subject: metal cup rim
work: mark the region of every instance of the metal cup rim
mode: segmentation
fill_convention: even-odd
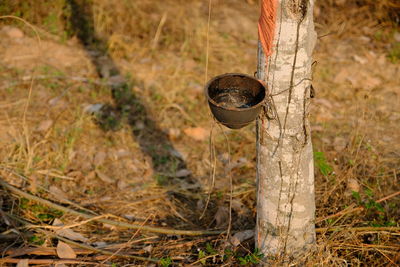
[[[247,111],[251,109],[255,109],[262,105],[267,95],[267,89],[263,83],[257,79],[249,75],[241,73],[227,73],[216,76],[209,80],[205,86],[204,91],[206,97],[209,103],[210,103],[217,107],[227,110],[243,112]],[[214,101],[209,95],[208,91],[210,84],[216,80],[228,76],[240,76],[248,78],[257,81],[264,89],[264,98],[258,103],[250,107],[242,108],[233,107],[229,107],[223,106]]]

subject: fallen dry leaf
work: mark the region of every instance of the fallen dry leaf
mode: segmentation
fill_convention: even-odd
[[[60,229],[55,231],[57,235],[70,239],[76,241],[86,242],[89,240],[81,234],[76,232],[69,228],[64,228],[66,229]],[[64,226],[64,225],[61,220],[60,221],[57,217],[53,222],[52,226],[60,226],[60,227]]]
[[[350,178],[347,182],[347,187],[350,191],[354,192],[358,192],[360,191],[360,187],[359,183],[356,179]]]
[[[75,259],[77,256],[73,249],[67,244],[61,241],[59,241],[57,247],[56,251],[59,258],[68,259]]]
[[[103,108],[104,104],[96,103],[98,104],[93,104],[85,106],[83,110],[85,112],[91,114],[95,114],[99,113],[102,108]]]
[[[220,228],[224,227],[228,225],[229,215],[229,210],[227,207],[221,206],[220,206],[214,216],[214,218],[216,222],[216,228]]]
[[[400,42],[400,32],[395,32],[393,36],[396,41],[399,42]]]
[[[58,200],[64,203],[67,203],[68,197],[63,191],[56,186],[52,185],[49,188],[50,193]]]
[[[236,233],[230,239],[231,244],[236,247],[237,246],[244,241],[249,239],[253,237],[254,237],[255,231],[253,230],[247,230]]]
[[[250,209],[245,206],[242,202],[241,200],[235,199],[233,200],[232,201],[232,208],[238,215],[242,215],[251,213]]]
[[[357,62],[364,65],[364,64],[368,63],[368,60],[365,58],[357,55],[353,55],[353,59]]]
[[[151,245],[149,245],[145,247],[144,246],[143,250],[148,253],[152,253],[151,252],[153,248],[153,246]]]
[[[333,143],[334,149],[339,152],[344,150],[347,146],[347,142],[345,138],[341,137],[335,137]]]
[[[176,149],[178,148],[172,149],[173,148],[169,149],[169,153],[173,156],[175,157],[183,160],[186,161],[187,157],[187,153],[183,152],[185,151],[180,150]]]
[[[209,136],[209,131],[201,127],[194,127],[192,128],[188,128],[184,129],[184,133],[188,136],[198,141],[202,141],[206,140]]]
[[[110,177],[98,170],[95,171],[99,179],[103,181],[104,182],[109,183],[113,183],[114,181],[114,180],[110,178]]]
[[[246,158],[242,157],[235,161],[232,161],[229,165],[225,167],[225,171],[228,172],[236,168],[240,168],[246,165],[248,161]]]
[[[24,33],[19,29],[15,27],[9,26],[4,26],[2,29],[2,31],[6,33],[9,38],[15,39],[19,39],[24,37]]]
[[[23,259],[21,260],[17,263],[16,267],[27,267],[29,266],[28,262],[29,264],[29,260],[27,259]]]
[[[186,169],[182,169],[178,171],[177,171],[175,175],[177,178],[186,177],[190,175],[191,175],[191,171]]]
[[[172,139],[177,139],[181,134],[181,133],[180,129],[176,128],[172,128],[168,129],[167,133],[169,138]]]
[[[106,158],[107,154],[103,151],[100,151],[96,153],[93,160],[93,164],[96,166],[99,166],[103,164]]]
[[[121,179],[119,179],[117,183],[117,186],[119,190],[123,190],[127,188],[129,185],[128,183]]]
[[[53,120],[45,120],[41,122],[40,122],[37,128],[36,127],[36,131],[41,132],[45,132],[50,129],[50,128],[53,124]]]

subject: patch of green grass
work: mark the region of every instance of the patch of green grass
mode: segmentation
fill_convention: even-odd
[[[166,257],[161,259],[160,260],[160,266],[165,267],[167,267],[171,265],[172,263],[172,259],[170,257]]]
[[[53,34],[57,34],[59,31],[58,16],[54,13],[50,13],[45,17],[43,22],[46,27],[49,31],[49,32]]]
[[[323,152],[314,152],[314,158],[317,169],[318,168],[322,175],[327,176],[332,173],[333,169],[331,165],[329,165]]]
[[[40,246],[44,244],[45,240],[39,236],[35,235],[32,236],[28,238],[28,242],[34,245],[38,245]]]
[[[158,185],[162,186],[166,185],[168,181],[168,177],[164,175],[160,174],[156,174],[155,177],[156,181]]]
[[[209,257],[213,256],[217,257],[218,255],[217,251],[215,250],[211,244],[212,243],[206,243],[206,245],[205,250],[199,249],[198,250],[198,259],[202,265],[206,265],[207,263],[207,257]]]
[[[20,201],[19,207],[23,210],[24,210],[31,213],[32,215],[38,219],[43,222],[47,222],[48,223],[54,219],[60,217],[64,214],[61,211],[50,208],[47,207],[40,204],[35,203],[27,199],[23,198]]]
[[[239,257],[237,258],[239,261],[240,265],[251,265],[258,264],[260,261],[264,256],[264,254],[263,254],[256,248],[254,252],[248,254],[243,257]]]
[[[400,44],[399,42],[395,42],[389,50],[388,55],[389,60],[394,64],[398,64],[396,63],[400,62]]]
[[[207,243],[206,245],[206,249],[207,253],[212,254],[216,254],[217,252],[213,247],[211,244],[212,243]]]
[[[200,249],[198,252],[198,259],[199,259],[201,264],[205,265],[206,264],[206,260],[205,258],[207,257],[207,253],[204,251]]]
[[[363,191],[365,195],[363,198],[359,192],[352,192],[352,196],[357,202],[357,204],[365,208],[366,212],[366,221],[368,221],[368,224],[374,227],[391,226],[396,226],[397,224],[395,219],[391,218],[389,214],[382,204],[374,200],[374,192],[368,188]],[[389,204],[389,208],[394,206]]]

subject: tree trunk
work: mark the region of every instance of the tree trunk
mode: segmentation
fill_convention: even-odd
[[[269,89],[269,107],[259,118],[257,122],[257,210],[256,245],[265,256],[266,261],[273,260],[288,262],[297,261],[304,256],[315,246],[315,208],[313,155],[308,116],[308,110],[311,91],[311,77],[312,53],[316,40],[312,12],[314,0],[279,0],[273,49],[273,54],[266,60],[260,45],[259,47],[258,70],[258,78],[266,82]]]

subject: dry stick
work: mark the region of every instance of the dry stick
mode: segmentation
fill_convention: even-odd
[[[226,232],[224,231],[211,231],[203,230],[205,231],[187,230],[180,230],[164,228],[145,226],[123,222],[119,222],[107,219],[96,219],[96,221],[106,224],[112,225],[123,228],[134,229],[138,230],[139,229],[146,232],[151,232],[163,234],[174,235],[198,236],[203,235],[216,235]],[[95,216],[73,210],[69,208],[53,203],[49,201],[25,192],[11,185],[4,181],[4,179],[0,179],[0,185],[6,188],[12,192],[18,195],[37,202],[52,208],[71,214],[78,216],[82,218],[91,219],[95,217]]]
[[[229,213],[229,220],[226,238],[227,241],[230,235],[232,224],[232,211],[233,193],[233,183],[232,172],[232,168],[230,168],[229,171],[230,192]],[[231,151],[229,139],[224,130],[220,124],[218,124],[225,138],[227,144],[228,150],[228,166],[230,166],[231,162]]]
[[[202,219],[204,216],[209,204],[211,197],[212,192],[214,189],[215,183],[216,163],[216,157],[215,146],[213,140],[213,131],[215,123],[216,123],[214,119],[211,127],[209,140],[210,146],[209,145],[210,153],[210,164],[212,164],[212,169],[210,173],[211,182],[208,195],[205,206],[201,215],[198,219]]]
[[[156,263],[160,261],[158,259],[150,258],[143,257],[125,254],[121,254],[117,253],[92,247],[92,246],[87,245],[73,241],[70,240],[54,234],[50,233],[47,232],[47,233],[60,240],[75,246],[86,249],[96,252],[101,253],[106,255],[110,255],[110,258],[115,257],[120,257],[134,259],[144,261],[156,262]]]
[[[38,229],[38,231],[46,235],[48,235],[58,239],[74,246],[100,253],[107,255],[111,255],[110,259],[113,256],[117,257],[121,257],[128,258],[145,261],[157,262],[160,260],[152,258],[148,258],[137,256],[125,254],[119,254],[115,252],[100,249],[87,245],[73,241],[50,232],[44,230]],[[32,226],[32,224],[24,220],[12,215],[8,215],[19,222],[24,224],[29,227],[30,226]]]
[[[46,265],[49,266],[52,264],[85,264],[95,265],[98,263],[94,262],[91,262],[79,260],[67,259],[69,260],[63,259],[59,259],[61,260],[56,259],[26,259],[27,260],[28,260],[28,264],[42,265]],[[17,264],[24,259],[6,258],[0,258],[0,263],[12,263]]]
[[[125,245],[126,246],[122,246],[119,248],[111,255],[102,261],[100,264],[103,264],[108,260],[117,254],[119,254],[119,253],[123,248],[127,246],[131,246],[132,239],[135,237],[140,230],[141,229],[138,229]],[[144,225],[152,215],[149,215],[146,219],[142,224],[143,227]]]
[[[392,266],[396,266],[396,264],[390,257],[385,254],[382,250],[375,248],[375,250],[376,250],[380,253],[388,260],[394,265]]]
[[[57,197],[68,204],[77,208],[93,214],[97,216],[98,214],[91,210],[85,208],[81,206],[76,203],[62,197],[58,196]],[[23,175],[20,174],[6,167],[0,165],[0,169],[3,169],[20,178],[26,181],[29,181],[29,179]],[[51,191],[44,187],[39,184],[38,187],[45,191],[46,192],[54,196],[54,192],[53,194]]]
[[[103,214],[86,220],[80,222],[68,225],[56,226],[58,225],[30,225],[29,228],[35,228],[52,229],[58,231],[75,227],[83,225],[89,223],[87,222],[95,221],[99,219],[107,217],[111,217],[113,215],[107,214]]]
[[[52,247],[37,247],[33,248],[29,248],[11,249],[6,250],[8,251],[3,252],[10,257],[16,257],[26,255],[30,255],[51,256],[57,256],[57,249]],[[85,249],[79,249],[73,248],[74,252],[78,255],[84,255],[91,254],[94,252],[93,251]]]
[[[212,0],[209,0],[208,13],[207,31],[206,44],[206,63],[205,70],[204,85],[207,81],[208,76],[209,58],[209,38],[210,26],[211,16]]]
[[[400,232],[400,227],[348,227],[342,226],[344,227],[335,227],[329,228],[331,227],[323,228],[317,228],[316,231],[317,233],[325,232],[346,231],[360,231],[358,232],[365,231],[381,231],[396,232]]]
[[[343,215],[351,213],[358,211],[361,211],[365,209],[364,207],[358,207],[356,208],[347,210],[347,209],[341,211],[335,214],[331,215],[328,216],[322,219],[317,220],[316,223],[317,223],[333,218]],[[400,191],[395,192],[387,196],[376,201],[376,203],[380,203],[394,197],[398,195],[400,195]]]

